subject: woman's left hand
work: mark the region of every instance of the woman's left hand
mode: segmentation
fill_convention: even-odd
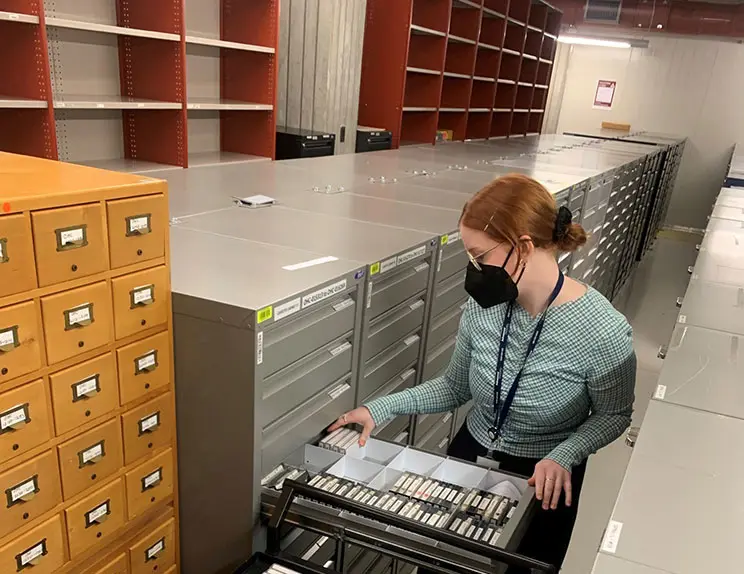
[[[571,473],[556,462],[552,460],[545,459],[539,462],[535,467],[535,471],[532,477],[528,480],[528,484],[535,487],[536,491],[536,498],[542,501],[542,508],[547,511],[550,508],[554,510],[557,509],[562,491],[565,491],[565,503],[567,507],[572,505],[572,494]]]

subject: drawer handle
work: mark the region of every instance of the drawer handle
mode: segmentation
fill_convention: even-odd
[[[135,376],[150,373],[156,370],[159,366],[158,359],[158,350],[151,350],[134,360],[135,366]]]
[[[625,441],[627,446],[634,448],[638,438],[639,432],[639,427],[632,427],[628,430]]]
[[[155,288],[154,284],[150,284],[134,288],[130,292],[130,309],[134,309],[151,305],[155,303]]]
[[[688,266],[687,270],[688,274],[692,274],[694,271],[694,266]]]
[[[7,238],[0,238],[0,264],[9,262],[7,247]]]
[[[661,346],[658,351],[656,356],[660,359],[666,359],[668,351],[668,347],[664,346]]]
[[[161,415],[160,411],[142,418],[138,422],[138,430],[139,436],[155,432],[159,427],[161,423]]]
[[[7,353],[17,348],[20,344],[18,333],[19,325],[15,325],[0,331],[0,353]]]
[[[676,300],[676,307],[681,308],[683,303],[683,297],[678,297]]]
[[[101,441],[83,450],[78,453],[79,467],[81,469],[87,466],[93,466],[102,460],[106,456],[105,447],[105,440],[101,440]]]
[[[142,488],[141,492],[145,492],[158,486],[162,482],[163,474],[163,466],[154,471],[141,479]]]
[[[447,445],[449,441],[449,437],[445,437],[438,445],[438,448],[441,449],[445,448]]]
[[[696,244],[695,249],[697,250],[695,251],[700,251],[701,247],[701,244]]]
[[[33,477],[6,490],[7,504],[7,508],[10,508],[15,505],[31,501],[40,490],[38,484],[38,475],[34,475]]]
[[[78,225],[78,226],[56,229],[55,232],[58,252],[67,251],[81,248],[88,245],[87,230],[87,225]]]
[[[94,314],[93,303],[87,303],[77,307],[64,311],[65,331],[81,328],[88,326],[95,322]]]
[[[15,556],[16,559],[17,573],[31,567],[37,566],[42,558],[48,553],[47,546],[45,538],[30,548]]]
[[[101,390],[100,383],[100,374],[97,374],[83,381],[81,381],[72,385],[73,403],[76,403],[82,400],[90,399],[98,394]]]
[[[26,403],[12,408],[0,414],[0,435],[7,433],[18,431],[31,421],[29,410],[29,404]]]
[[[110,498],[103,503],[85,514],[86,529],[92,526],[104,523],[109,517],[111,512],[110,505]]]
[[[131,216],[126,218],[126,237],[141,236],[149,234],[152,232],[151,222],[152,216],[151,214],[140,214],[142,215]]]
[[[165,536],[145,551],[145,562],[156,560],[161,553],[165,550]]]

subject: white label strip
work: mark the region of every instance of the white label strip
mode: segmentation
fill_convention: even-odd
[[[11,427],[27,421],[26,409],[22,406],[18,406],[6,412],[8,413],[0,417],[0,430],[4,430]]]
[[[13,488],[10,492],[10,500],[11,504],[36,491],[36,483],[33,478]]]
[[[686,315],[679,315],[678,320],[679,323],[684,324],[687,322],[687,318]]]
[[[60,242],[63,247],[69,244],[79,242],[84,240],[84,228],[79,228],[77,229],[68,230],[60,233]]]
[[[149,216],[142,216],[140,217],[136,217],[129,220],[129,233],[134,233],[140,231],[145,230],[149,228]]]
[[[165,549],[165,540],[161,539],[155,544],[149,548],[146,552],[146,560],[152,560],[160,553]]]
[[[331,399],[335,400],[351,388],[351,384],[345,383],[332,390],[328,393]]]
[[[410,346],[416,343],[421,339],[418,335],[412,335],[404,340],[404,344],[407,346]]]
[[[4,250],[3,252],[4,243],[0,241],[0,261],[1,263],[4,258]]]
[[[410,309],[413,310],[419,309],[420,308],[424,306],[424,301],[420,300],[418,300],[416,301],[410,305]]]
[[[666,392],[667,388],[665,385],[658,385],[654,394],[654,398],[658,400],[663,400],[665,397]]]
[[[428,269],[429,267],[428,263],[424,262],[414,267],[415,272],[419,273]]]
[[[347,342],[342,343],[342,344],[335,348],[330,350],[330,354],[335,357],[351,348],[352,347],[351,343]]]
[[[137,360],[137,365],[138,371],[143,371],[152,367],[156,365],[156,355],[154,351],[150,351],[148,354],[142,357]]]
[[[461,236],[459,232],[455,232],[448,235],[447,245],[457,242],[461,240]]]
[[[319,258],[302,262],[295,264],[284,266],[283,269],[289,271],[294,271],[303,269],[331,262],[337,261],[339,259],[337,257],[329,256]]]
[[[81,309],[75,310],[70,310],[68,313],[68,318],[70,325],[73,325],[85,322],[91,320],[90,304],[85,304]]]
[[[296,298],[274,308],[274,312],[273,313],[275,322],[295,314],[301,310],[301,298]]]
[[[373,285],[374,285],[372,281],[370,281],[368,285],[368,290],[367,294],[366,307],[368,310],[371,306],[372,297],[373,291]]]
[[[381,262],[380,269],[380,273],[384,273],[393,269],[397,266],[397,259],[394,257]]]
[[[397,257],[397,265],[401,265],[422,256],[426,254],[427,248],[426,246],[421,246],[421,247],[402,254]]]
[[[133,290],[133,303],[137,305],[154,301],[153,288],[149,286],[145,287],[137,288]]]
[[[402,381],[404,381],[408,379],[415,374],[416,370],[412,368],[410,369],[409,369],[403,373],[402,373],[400,377]]]
[[[608,553],[615,554],[618,546],[623,526],[623,523],[612,520],[610,520],[601,545],[601,550]]]
[[[88,523],[94,523],[104,516],[108,514],[109,510],[109,503],[107,502],[94,509],[88,513]]]
[[[156,484],[162,480],[162,473],[161,469],[159,469],[143,478],[143,482],[144,488],[147,489],[151,487]]]
[[[23,567],[28,566],[29,564],[43,555],[45,550],[45,545],[44,541],[42,541],[25,552],[21,554],[20,559],[20,566]]]
[[[140,432],[144,433],[149,430],[156,427],[160,424],[160,414],[159,412],[152,415],[145,417],[140,420]]]
[[[343,301],[338,303],[333,306],[334,310],[338,312],[348,308],[354,305],[354,301],[351,299],[347,299]]]
[[[257,361],[256,359],[257,365],[261,365],[263,362],[263,358],[264,336],[263,331],[257,332],[257,348],[256,353]]]
[[[302,298],[302,307],[303,309],[318,303],[335,295],[347,289],[347,281],[345,279],[308,294]]]
[[[86,450],[83,452],[81,458],[83,464],[86,464],[92,460],[99,457],[103,456],[103,441]]]
[[[14,347],[16,344],[15,333],[15,329],[8,329],[0,332],[0,347],[4,347],[13,345]]]
[[[75,398],[78,399],[92,392],[97,391],[98,387],[98,377],[94,377],[76,384],[74,388],[75,390]]]

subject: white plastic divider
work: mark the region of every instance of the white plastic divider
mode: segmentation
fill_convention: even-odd
[[[395,444],[370,438],[363,448],[356,444],[346,451],[350,457],[385,466],[392,461],[403,451],[405,447]]]
[[[464,463],[451,459],[447,459],[439,466],[433,474],[432,478],[443,481],[463,487],[472,488],[478,487],[485,479],[488,471],[481,467]]]
[[[348,456],[345,456],[326,471],[331,475],[368,485],[372,482],[372,480],[384,470],[384,466]]]
[[[519,501],[528,487],[526,479],[521,478],[501,473],[495,470],[489,470],[477,486],[480,490],[489,492],[503,482],[509,482],[519,494]],[[506,490],[499,489],[496,493],[513,498],[513,496]]]
[[[342,454],[331,450],[314,446],[314,445],[307,444],[290,455],[285,461],[285,465],[301,468],[314,475],[319,473],[324,472],[338,462],[343,456]]]
[[[412,472],[424,476],[431,476],[440,465],[445,461],[445,457],[430,454],[407,447],[388,465],[389,469],[405,472]]]

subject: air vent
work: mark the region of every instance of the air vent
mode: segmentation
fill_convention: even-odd
[[[585,9],[585,22],[592,22],[610,24],[617,24],[619,21],[621,6],[621,0],[588,0]]]

